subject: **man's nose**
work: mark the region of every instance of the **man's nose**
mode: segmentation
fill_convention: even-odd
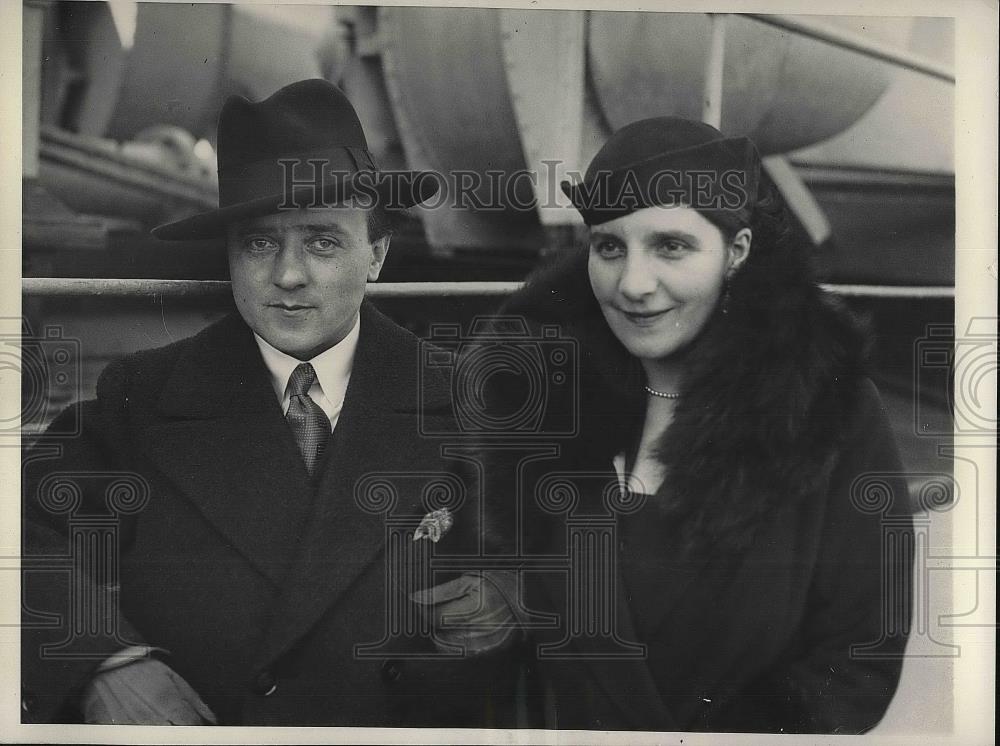
[[[621,275],[619,279],[619,292],[628,299],[637,301],[656,291],[657,281],[649,260],[641,249],[631,249],[627,250]]]
[[[277,253],[272,270],[272,280],[275,285],[283,289],[289,290],[306,284],[308,275],[303,256],[293,247],[285,246]]]

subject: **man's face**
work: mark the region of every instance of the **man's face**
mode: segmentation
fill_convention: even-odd
[[[364,294],[366,282],[377,279],[388,250],[388,237],[369,242],[366,211],[351,207],[294,209],[230,224],[227,231],[227,245],[233,295],[241,316],[256,333],[275,348],[300,360],[309,360],[342,340],[354,325]]]

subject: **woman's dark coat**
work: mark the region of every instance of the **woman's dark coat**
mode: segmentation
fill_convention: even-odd
[[[571,569],[525,571],[527,610],[557,615],[556,627],[535,616],[535,703],[549,728],[609,730],[686,730],[855,733],[872,728],[884,714],[897,686],[908,626],[912,545],[908,495],[897,449],[877,390],[864,372],[862,338],[851,319],[814,286],[767,299],[765,311],[739,308],[717,316],[688,357],[688,374],[672,423],[658,448],[669,473],[660,489],[641,506],[609,503],[607,487],[618,483],[611,459],[637,441],[645,405],[641,371],[614,339],[594,303],[586,278],[585,255],[539,276],[504,308],[541,338],[543,325],[557,325],[561,336],[578,342],[577,386],[548,385],[546,408],[565,418],[562,425],[537,434],[537,445],[553,447],[546,458],[504,457],[502,449],[486,449],[489,479],[494,480],[494,502],[516,483],[516,517],[495,506],[491,538],[498,551],[513,551],[515,525],[528,556],[569,557],[586,544],[572,544],[570,523],[615,524],[615,542],[596,549],[599,580],[583,580],[593,594],[611,594],[614,624],[587,639],[587,619],[610,619],[595,606],[582,613],[584,625],[574,633],[572,617],[583,593]],[[486,399],[509,412],[525,390],[494,388]],[[627,559],[652,562],[654,571],[631,577],[621,564]],[[662,526],[639,546],[622,543],[645,526]],[[575,491],[579,500],[568,512],[566,499]]]

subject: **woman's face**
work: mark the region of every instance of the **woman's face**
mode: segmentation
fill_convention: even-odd
[[[744,228],[729,242],[717,227],[691,207],[647,207],[591,228],[588,269],[593,292],[611,329],[631,354],[644,361],[664,360],[694,340],[705,326],[721,296],[727,274],[744,261],[749,251],[750,231]]]

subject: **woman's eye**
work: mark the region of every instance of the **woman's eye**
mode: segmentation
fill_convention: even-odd
[[[600,256],[606,258],[612,258],[621,255],[623,251],[622,247],[617,243],[610,241],[602,241],[597,243],[593,244],[593,250]]]
[[[277,244],[270,239],[261,237],[249,238],[245,243],[246,248],[251,251],[257,252],[270,251],[277,248]]]

